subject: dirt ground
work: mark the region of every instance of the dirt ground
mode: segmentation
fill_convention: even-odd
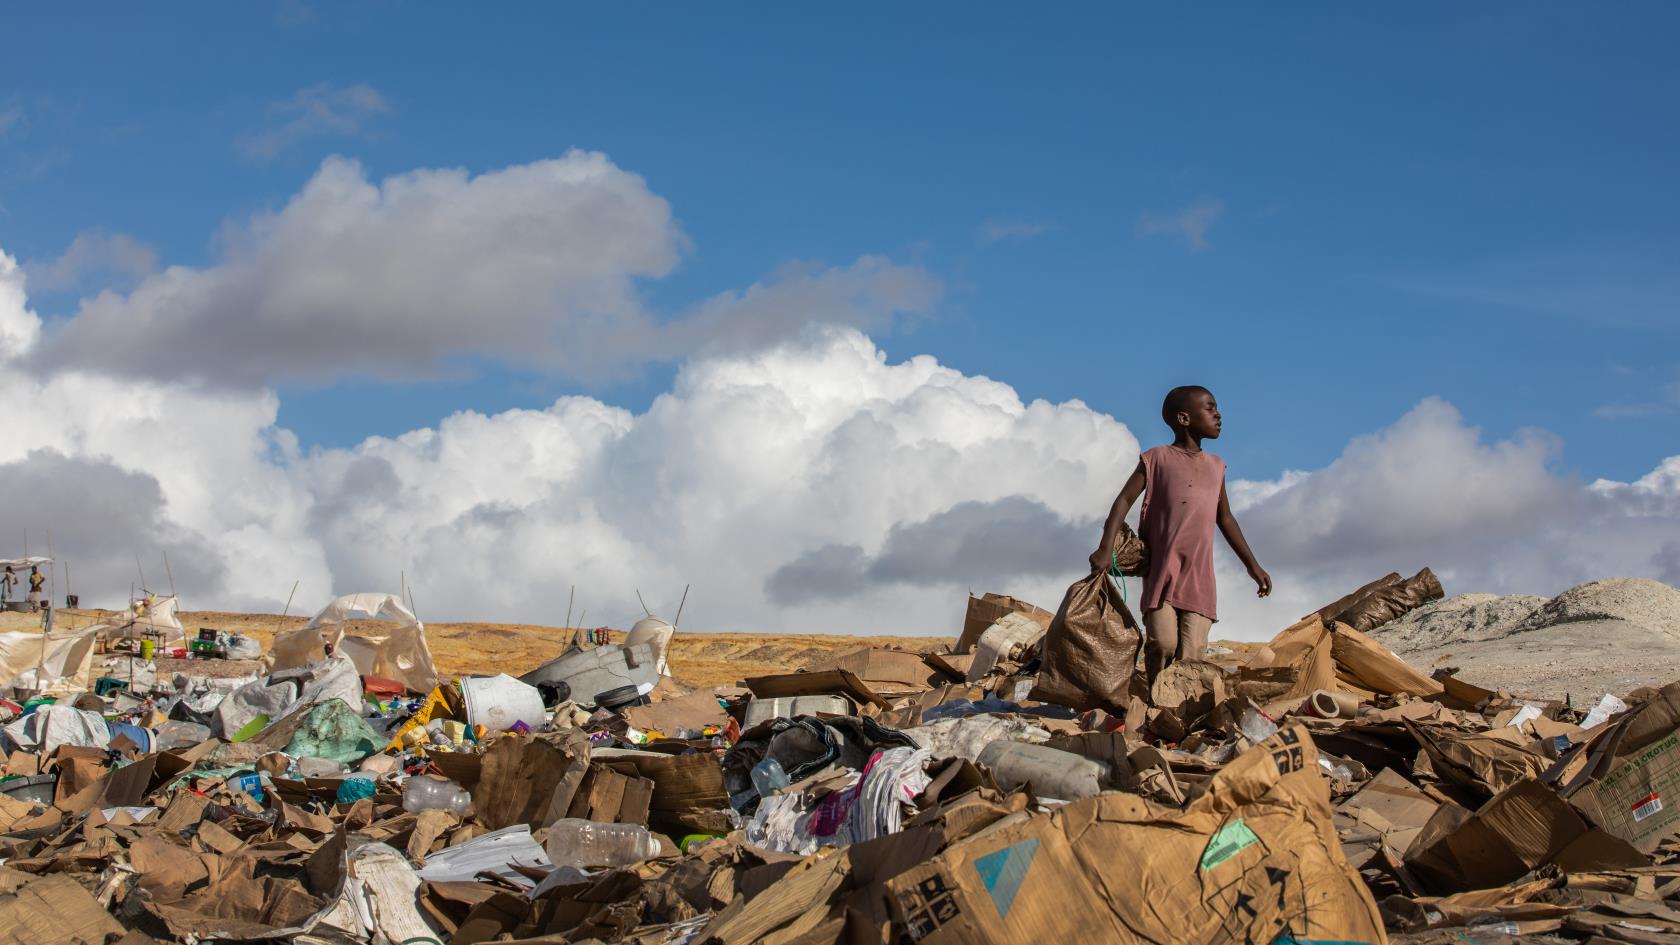
[[[1680,677],[1680,642],[1614,621],[1582,621],[1494,640],[1465,642],[1399,654],[1424,672],[1455,665],[1465,681],[1530,697],[1593,702],[1605,692],[1621,695],[1640,685],[1661,685]],[[751,676],[796,670],[861,647],[894,647],[916,652],[931,652],[953,644],[953,637],[917,637],[724,633],[678,633],[670,655],[675,680],[691,688],[729,685]],[[461,622],[427,624],[427,634],[439,671],[449,675],[507,672],[516,676],[561,653],[573,631],[533,625]],[[217,612],[181,612],[181,620],[191,634],[201,627],[244,633],[267,645],[277,631],[303,625],[307,617]],[[39,629],[39,616],[4,612],[0,617],[0,630]],[[57,627],[84,626],[106,615],[97,611],[59,611]],[[1255,643],[1218,643],[1241,654]]]
[[[729,685],[748,677],[801,669],[838,654],[865,647],[893,647],[916,652],[930,652],[955,643],[955,637],[918,637],[720,633],[678,633],[669,656],[676,681],[691,686]],[[504,673],[520,675],[562,652],[574,631],[533,625],[463,622],[427,624],[427,637],[439,672],[449,675]],[[179,616],[189,635],[204,627],[249,635],[267,647],[276,632],[304,625],[308,617],[184,610]],[[61,611],[56,616],[58,633],[68,626],[85,626],[108,615],[103,611]],[[39,629],[39,616],[0,613],[0,630]]]

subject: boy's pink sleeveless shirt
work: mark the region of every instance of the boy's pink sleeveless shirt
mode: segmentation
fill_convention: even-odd
[[[1218,457],[1205,451],[1192,454],[1171,445],[1150,448],[1141,455],[1146,477],[1139,532],[1150,553],[1149,573],[1143,578],[1143,611],[1148,612],[1163,603],[1216,620],[1216,590],[1213,563],[1213,536],[1219,498],[1224,485],[1225,463]]]

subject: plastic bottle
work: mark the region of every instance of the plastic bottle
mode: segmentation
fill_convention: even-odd
[[[998,740],[986,745],[978,757],[978,762],[990,771],[1000,786],[1010,789],[1025,785],[1038,797],[1070,801],[1093,796],[1100,792],[1105,767],[1096,761],[1044,745]]]
[[[604,823],[574,818],[563,818],[549,826],[545,849],[554,865],[595,868],[631,866],[659,855],[660,845],[645,828],[634,824]]]
[[[784,770],[774,758],[766,757],[751,769],[751,779],[760,797],[767,797],[776,791],[789,785],[790,781]]]
[[[471,794],[449,779],[431,775],[417,775],[409,779],[404,787],[403,806],[406,811],[443,810],[458,814],[464,814],[471,808]]]

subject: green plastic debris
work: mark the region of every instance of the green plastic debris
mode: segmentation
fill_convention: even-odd
[[[259,733],[269,722],[269,716],[259,714],[237,730],[229,740],[234,743],[244,742]]]
[[[384,743],[362,717],[343,700],[329,699],[314,707],[286,747],[285,752],[293,757],[317,757],[352,764],[378,751]]]

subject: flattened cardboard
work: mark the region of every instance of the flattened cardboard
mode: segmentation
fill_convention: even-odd
[[[690,728],[699,731],[710,725],[726,726],[729,717],[710,690],[700,690],[693,693],[643,706],[632,707],[624,710],[623,715],[632,727],[645,732],[656,731],[673,738],[680,729]]]
[[[1381,844],[1401,855],[1406,851],[1441,805],[1392,769],[1384,768],[1355,794],[1336,808],[1338,812],[1379,835]]]
[[[823,694],[839,694],[847,696],[860,705],[870,704],[882,709],[891,709],[891,704],[877,694],[852,672],[840,668],[819,671],[770,675],[745,680],[743,684],[755,697],[762,698]]]
[[[874,692],[914,692],[924,690],[934,684],[933,673],[921,654],[902,650],[866,647],[843,654],[829,661],[812,666],[811,671],[838,669],[852,673]]]
[[[969,667],[976,656],[971,652],[962,654],[952,653],[931,653],[924,655],[923,661],[938,674],[937,684],[965,683]]]
[[[1346,624],[1336,623],[1331,628],[1332,656],[1339,675],[1345,681],[1372,692],[1391,694],[1409,694],[1421,697],[1437,696],[1443,693],[1443,684],[1413,668],[1372,638]]]
[[[88,891],[67,874],[53,874],[31,881],[10,895],[0,896],[0,945],[83,945],[105,941],[108,936],[121,936],[125,931]]]

